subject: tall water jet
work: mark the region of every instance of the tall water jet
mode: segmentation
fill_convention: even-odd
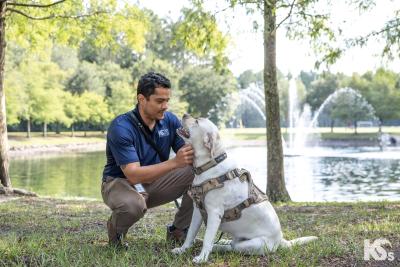
[[[309,126],[310,126],[311,115],[311,111],[310,107],[306,104],[303,108],[303,112],[301,112],[300,105],[300,101],[298,95],[298,90],[295,79],[291,79],[289,85],[289,109],[288,114],[289,126],[289,130],[288,143],[286,148],[288,153],[292,154],[295,153],[301,153],[306,145],[308,133],[310,132]]]

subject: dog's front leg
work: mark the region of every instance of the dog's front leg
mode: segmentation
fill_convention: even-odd
[[[176,254],[180,254],[187,250],[187,249],[191,247],[198,232],[200,228],[202,221],[202,217],[200,212],[198,208],[195,206],[193,211],[191,223],[189,227],[187,235],[183,245],[181,247],[172,249],[174,250],[171,251]]]
[[[204,238],[203,245],[202,249],[200,254],[193,259],[193,262],[198,263],[202,263],[207,262],[208,258],[209,255],[212,250],[214,239],[219,228],[221,221],[221,217],[220,212],[213,210],[209,211],[207,210],[208,215],[207,218],[207,225]]]

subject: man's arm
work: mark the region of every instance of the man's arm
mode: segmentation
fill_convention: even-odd
[[[127,179],[131,184],[146,183],[150,183],[174,169],[184,167],[193,163],[193,148],[189,145],[185,145],[178,151],[175,158],[156,164],[147,166],[140,166],[140,162],[130,163],[125,165],[121,165],[120,167]]]

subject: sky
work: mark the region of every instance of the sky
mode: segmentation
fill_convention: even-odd
[[[250,69],[254,71],[259,71],[263,69],[263,45],[262,32],[253,32],[253,20],[261,20],[261,17],[246,15],[244,8],[237,8],[233,12],[230,8],[217,14],[217,19],[221,30],[231,36],[231,42],[227,52],[231,62],[230,68],[236,77],[244,71]],[[331,12],[334,25],[344,25],[343,37],[364,34],[370,31],[379,29],[387,19],[394,16],[393,11],[400,8],[400,0],[378,0],[379,4],[371,11],[360,15],[358,11],[350,9],[343,0],[334,0],[334,7]],[[361,48],[357,47],[349,49],[335,64],[328,68],[333,72],[341,72],[350,75],[355,72],[362,73],[371,70],[375,70],[380,67],[385,67],[400,73],[400,62],[398,58],[391,62],[381,58],[380,53],[381,43],[373,41],[368,46]],[[316,58],[313,51],[307,42],[289,40],[285,35],[285,30],[278,30],[277,39],[277,67],[285,74],[290,73],[297,76],[301,70],[308,71],[315,71],[314,66]],[[180,17],[180,9],[184,6],[189,6],[188,1],[184,0],[137,0],[138,6],[149,8],[162,17],[169,16],[175,21]],[[209,4],[208,9],[221,10],[227,6],[225,1],[204,1]],[[327,8],[322,5],[321,9]]]

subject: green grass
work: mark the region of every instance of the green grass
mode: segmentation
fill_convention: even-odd
[[[127,239],[130,246],[128,251],[117,251],[107,246],[106,228],[105,223],[110,211],[103,203],[96,201],[72,200],[37,198],[22,198],[0,204],[0,266],[192,266],[191,260],[201,250],[201,243],[196,243],[195,247],[183,255],[175,256],[169,251],[173,248],[165,242],[165,225],[173,220],[174,208],[170,205],[150,210],[145,217],[130,229]],[[286,238],[290,239],[307,235],[317,235],[320,239],[307,245],[290,249],[280,249],[274,253],[270,253],[265,256],[247,256],[236,253],[212,253],[209,262],[210,266],[364,266],[368,264],[363,259],[363,247],[364,239],[387,238],[393,245],[387,250],[395,252],[396,262],[385,262],[386,266],[400,266],[400,202],[369,202],[367,203],[292,203],[275,205]],[[379,262],[368,262],[376,266]]]
[[[335,133],[336,132],[331,133],[325,132],[327,133],[321,133],[320,136],[322,140],[327,140],[331,139],[336,140],[364,140],[366,139],[375,140],[378,138],[378,134],[377,133],[373,133],[363,132],[357,134],[351,133],[343,133],[339,132]]]

